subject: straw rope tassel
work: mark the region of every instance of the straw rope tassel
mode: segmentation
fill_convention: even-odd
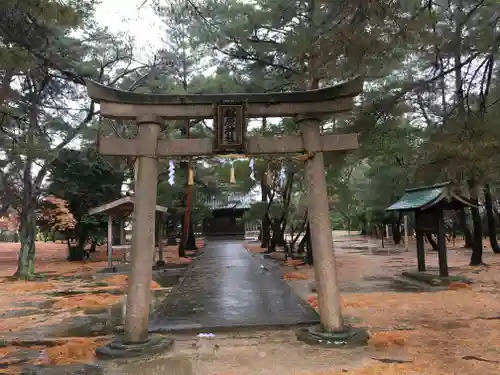
[[[230,183],[232,184],[236,184],[235,176],[235,172],[234,168],[233,163],[231,163],[230,176]]]
[[[190,186],[194,185],[194,175],[193,170],[189,165],[188,174],[188,185]]]

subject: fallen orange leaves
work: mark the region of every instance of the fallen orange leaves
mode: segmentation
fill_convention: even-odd
[[[260,247],[260,244],[246,244],[245,246],[248,251],[256,253],[262,253],[266,251],[267,249],[268,248],[264,248]]]
[[[103,279],[102,282],[107,284],[119,287],[124,286],[126,286],[128,282],[128,276],[126,275],[112,275],[114,276],[110,276]]]
[[[11,346],[6,346],[8,347],[1,347],[0,350],[0,356],[4,356],[17,349]]]
[[[3,284],[7,287],[5,289],[13,293],[28,293],[32,292],[52,290],[57,289],[57,285],[51,282],[47,282],[25,281],[16,281],[12,282],[7,282]]]
[[[285,272],[283,275],[282,279],[285,280],[307,280],[309,279],[309,275],[307,273],[301,272]]]
[[[50,364],[69,364],[91,362],[95,357],[95,350],[105,342],[105,339],[101,338],[72,338],[69,342],[53,347],[47,349],[47,354]]]
[[[341,297],[341,304],[343,308],[365,308],[373,306],[373,299],[366,295],[350,295]],[[317,295],[313,295],[308,298],[307,302],[315,309],[317,309],[319,305]]]
[[[448,285],[448,289],[451,290],[469,289],[472,289],[472,286],[469,284],[464,283],[460,282],[453,282]]]
[[[372,333],[369,342],[369,344],[377,348],[386,348],[393,345],[400,346],[404,346],[406,341],[405,333],[400,331],[388,331],[386,332],[376,332]]]
[[[304,265],[304,261],[299,259],[288,259],[285,263],[285,265],[292,266],[297,266]]]
[[[311,306],[314,309],[318,309],[319,305],[317,298],[317,296],[310,296],[307,301]]]
[[[120,296],[108,294],[101,294],[97,295],[82,295],[70,296],[62,298],[55,302],[52,306],[52,308],[57,309],[68,309],[77,307],[90,308],[94,308],[105,307],[110,306],[119,302],[120,300]]]
[[[128,276],[126,275],[114,275],[103,279],[102,282],[113,286],[122,289],[126,289],[128,285]],[[159,284],[152,280],[151,285],[151,289],[157,289],[161,287]]]
[[[423,373],[421,371],[416,369],[408,364],[375,364],[369,367],[344,370],[336,370],[316,372],[304,372],[296,373],[293,375],[420,375]],[[438,375],[438,373],[432,372],[427,372],[427,368],[426,370],[425,375]]]

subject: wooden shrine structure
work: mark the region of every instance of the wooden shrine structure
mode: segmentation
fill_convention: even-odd
[[[203,219],[203,236],[208,239],[213,238],[226,238],[239,239],[243,240],[245,238],[246,228],[245,222],[242,217],[250,208],[251,197],[248,195],[230,193],[227,200],[218,199],[214,197],[210,200],[204,202],[209,211],[209,215]]]
[[[245,237],[245,223],[243,220],[243,215],[249,209],[244,207],[229,207],[225,208],[218,208],[210,210],[210,216],[203,219],[203,234],[206,239],[223,237],[243,240]]]
[[[208,157],[220,154],[239,154],[256,157],[266,155],[300,154],[305,164],[308,197],[308,209],[315,262],[315,268],[321,325],[326,332],[336,332],[344,329],[337,278],[324,166],[324,152],[344,152],[358,148],[357,134],[321,134],[320,123],[324,115],[349,111],[353,106],[353,98],[362,92],[363,80],[358,78],[336,86],[307,91],[293,92],[249,94],[245,93],[160,95],[135,93],[110,88],[91,81],[86,82],[89,97],[99,103],[101,116],[112,119],[137,121],[138,137],[134,139],[99,137],[99,152],[106,155],[127,156],[136,157],[138,165],[135,212],[135,224],[133,228],[131,263],[124,330],[126,342],[133,344],[147,341],[150,298],[150,285],[152,274],[151,261],[154,245],[156,196],[158,177],[158,158],[178,158],[184,160],[200,156]],[[161,137],[161,130],[165,120],[176,120],[181,119],[214,119],[214,138],[165,139]],[[267,117],[291,117],[296,119],[300,134],[277,137],[247,137],[247,118],[263,118]]]
[[[438,242],[439,276],[444,277],[449,276],[445,233],[444,216],[444,210],[456,210],[466,206],[477,206],[474,202],[458,193],[456,187],[450,182],[446,182],[435,185],[419,187],[406,190],[404,195],[396,202],[385,210],[391,212],[414,212],[415,216],[415,226],[417,250],[418,272],[425,272],[426,268],[424,244],[424,236],[428,233],[437,235]]]

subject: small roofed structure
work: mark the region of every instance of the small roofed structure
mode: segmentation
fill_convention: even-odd
[[[113,270],[112,256],[113,248],[113,230],[112,228],[113,218],[120,218],[120,245],[125,245],[125,218],[129,216],[134,210],[135,200],[135,196],[126,196],[116,200],[88,210],[90,215],[95,215],[100,214],[107,215],[108,219],[107,242],[108,266],[108,270]],[[157,219],[158,225],[161,229],[158,231],[159,263],[163,261],[162,236],[163,234],[162,226],[163,220],[162,216],[166,215],[169,211],[167,207],[156,205]]]
[[[477,206],[472,200],[460,194],[457,188],[450,182],[445,182],[434,185],[408,189],[406,190],[404,196],[385,210],[391,212],[414,212],[415,214],[418,268],[419,272],[426,272],[424,245],[424,235],[429,233],[433,234],[437,234],[438,242],[439,272],[440,277],[449,277],[445,236],[444,215],[444,210],[457,210],[463,207],[472,206]]]
[[[243,216],[250,208],[251,197],[249,195],[243,196],[234,195],[232,200],[225,202],[214,200],[208,204],[210,211],[210,216],[203,219],[203,235],[208,238],[213,237],[225,237],[244,240],[245,236],[245,223],[243,219]]]

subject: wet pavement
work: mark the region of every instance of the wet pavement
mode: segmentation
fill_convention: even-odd
[[[319,317],[290,287],[285,281],[281,280],[281,274],[263,265],[261,259],[247,251],[241,243],[229,241],[210,241],[206,246],[201,256],[193,262],[181,281],[152,314],[151,331],[211,330],[231,328],[291,326],[303,324],[314,324],[319,322]]]

